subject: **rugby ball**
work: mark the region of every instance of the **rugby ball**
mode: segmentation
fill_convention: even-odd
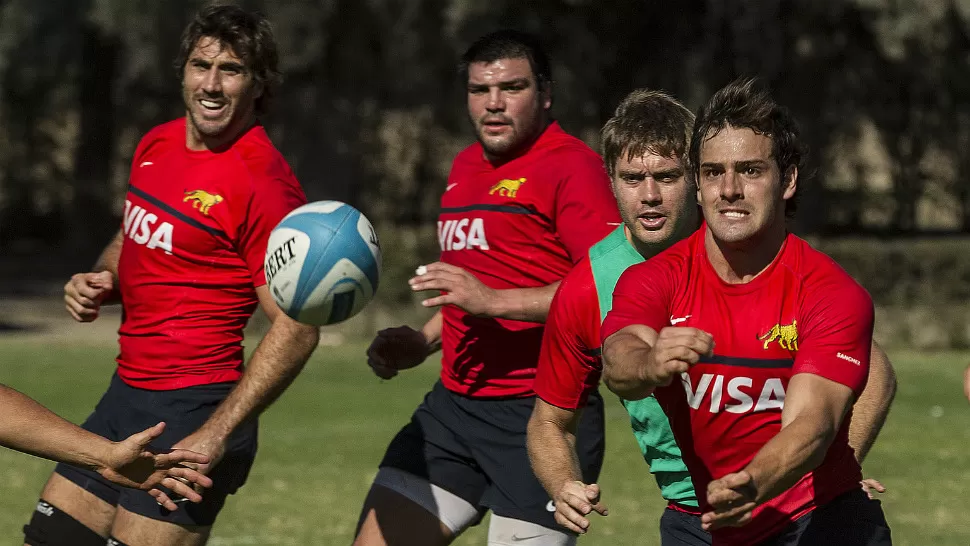
[[[374,296],[378,286],[382,259],[378,238],[372,225],[362,213],[348,204],[337,201],[318,201],[301,206],[285,216],[273,230],[269,238],[265,261],[265,273],[268,286],[273,298],[286,314],[299,322],[320,326],[339,323],[359,313]]]

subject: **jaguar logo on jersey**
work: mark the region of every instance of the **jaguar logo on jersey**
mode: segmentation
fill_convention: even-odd
[[[203,190],[191,190],[185,192],[184,202],[192,201],[193,209],[197,209],[204,215],[208,216],[209,209],[213,206],[220,203],[225,199],[220,195],[215,195]]]
[[[438,235],[440,246],[442,251],[473,249],[489,250],[489,245],[486,237],[484,220],[480,218],[463,218],[456,220],[438,221]]]
[[[131,200],[126,200],[123,221],[123,233],[136,244],[144,245],[149,249],[160,248],[167,254],[172,254],[173,225],[167,222],[159,222],[156,214],[150,212],[138,205],[132,205]]]
[[[516,198],[517,192],[521,186],[526,182],[526,178],[520,178],[516,179],[504,179],[492,186],[489,191],[489,195],[493,195],[497,192],[499,196],[514,198]]]
[[[761,386],[755,387],[755,379],[748,377],[729,377],[718,374],[705,373],[699,379],[695,389],[688,374],[682,372],[681,377],[686,393],[688,403],[693,410],[701,410],[703,401],[709,394],[710,404],[703,407],[713,413],[727,412],[739,414],[744,413],[783,409],[786,395],[784,384],[780,378],[766,378]]]
[[[764,341],[763,349],[768,349],[770,344],[777,341],[780,347],[787,350],[798,350],[797,340],[798,340],[797,326],[797,321],[793,320],[791,324],[787,325],[776,324],[766,333],[757,339]]]

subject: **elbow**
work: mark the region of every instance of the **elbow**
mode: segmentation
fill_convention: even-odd
[[[645,384],[640,378],[632,377],[618,376],[613,369],[604,363],[603,383],[607,386],[608,389],[622,399],[632,401],[640,400],[648,397],[654,392],[654,386]]]

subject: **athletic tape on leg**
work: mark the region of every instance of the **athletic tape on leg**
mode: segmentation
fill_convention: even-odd
[[[25,536],[24,543],[32,546],[105,546],[105,538],[82,524],[72,517],[46,501],[40,500],[37,505],[29,524],[23,526],[23,532]]]
[[[467,501],[456,495],[430,483],[425,479],[396,468],[383,467],[379,471],[373,483],[391,490],[409,499],[437,517],[456,536],[478,520],[480,516],[478,509]]]

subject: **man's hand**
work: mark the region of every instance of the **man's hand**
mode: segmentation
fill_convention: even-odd
[[[708,333],[698,329],[689,327],[667,327],[661,329],[649,355],[644,372],[644,378],[653,385],[664,386],[669,385],[674,378],[687,371],[690,367],[698,362],[702,356],[709,356],[713,354],[714,344],[713,337]]]
[[[585,484],[580,481],[565,482],[554,499],[555,509],[555,520],[564,527],[574,532],[582,534],[587,532],[590,522],[585,516],[594,511],[603,516],[608,516],[608,509],[600,501],[600,487],[596,484]]]
[[[425,361],[429,354],[428,342],[424,334],[408,326],[400,326],[379,331],[376,337],[367,350],[368,364],[377,376],[383,379],[390,379],[397,375],[398,371],[415,367]]]
[[[860,483],[863,491],[866,493],[869,499],[875,499],[874,491],[880,493],[886,493],[886,487],[877,480],[869,478],[866,479],[863,479]]]
[[[76,321],[83,322],[91,322],[98,318],[101,305],[104,300],[114,288],[113,274],[107,271],[96,273],[80,273],[73,275],[64,288],[64,298],[67,310]]]
[[[162,434],[166,424],[160,423],[119,442],[112,442],[103,458],[102,467],[97,470],[104,478],[122,486],[151,491],[157,502],[169,510],[175,511],[178,507],[167,495],[156,488],[163,486],[192,502],[199,502],[202,498],[193,486],[212,487],[212,480],[199,472],[183,465],[183,463],[205,464],[209,462],[209,457],[200,453],[181,449],[174,449],[159,453],[149,449],[149,444]]]
[[[201,428],[172,446],[172,451],[179,450],[185,450],[205,455],[209,461],[202,463],[193,463],[186,465],[203,475],[209,474],[212,470],[221,460],[225,453],[226,447],[226,440],[211,433],[204,428]],[[164,507],[163,500],[159,497],[165,494],[157,489],[148,492]],[[190,500],[192,498],[178,490],[177,493]]]
[[[412,291],[440,290],[442,295],[422,301],[424,307],[436,307],[450,304],[454,305],[475,316],[491,316],[490,305],[495,300],[495,290],[486,286],[473,275],[462,268],[440,262],[437,262],[418,268],[417,275],[409,280]]]
[[[753,510],[756,506],[755,500],[757,492],[750,475],[745,471],[740,471],[710,482],[708,486],[708,503],[713,507],[713,511],[702,514],[702,528],[707,531],[729,526],[738,527],[747,524],[751,519]]]

